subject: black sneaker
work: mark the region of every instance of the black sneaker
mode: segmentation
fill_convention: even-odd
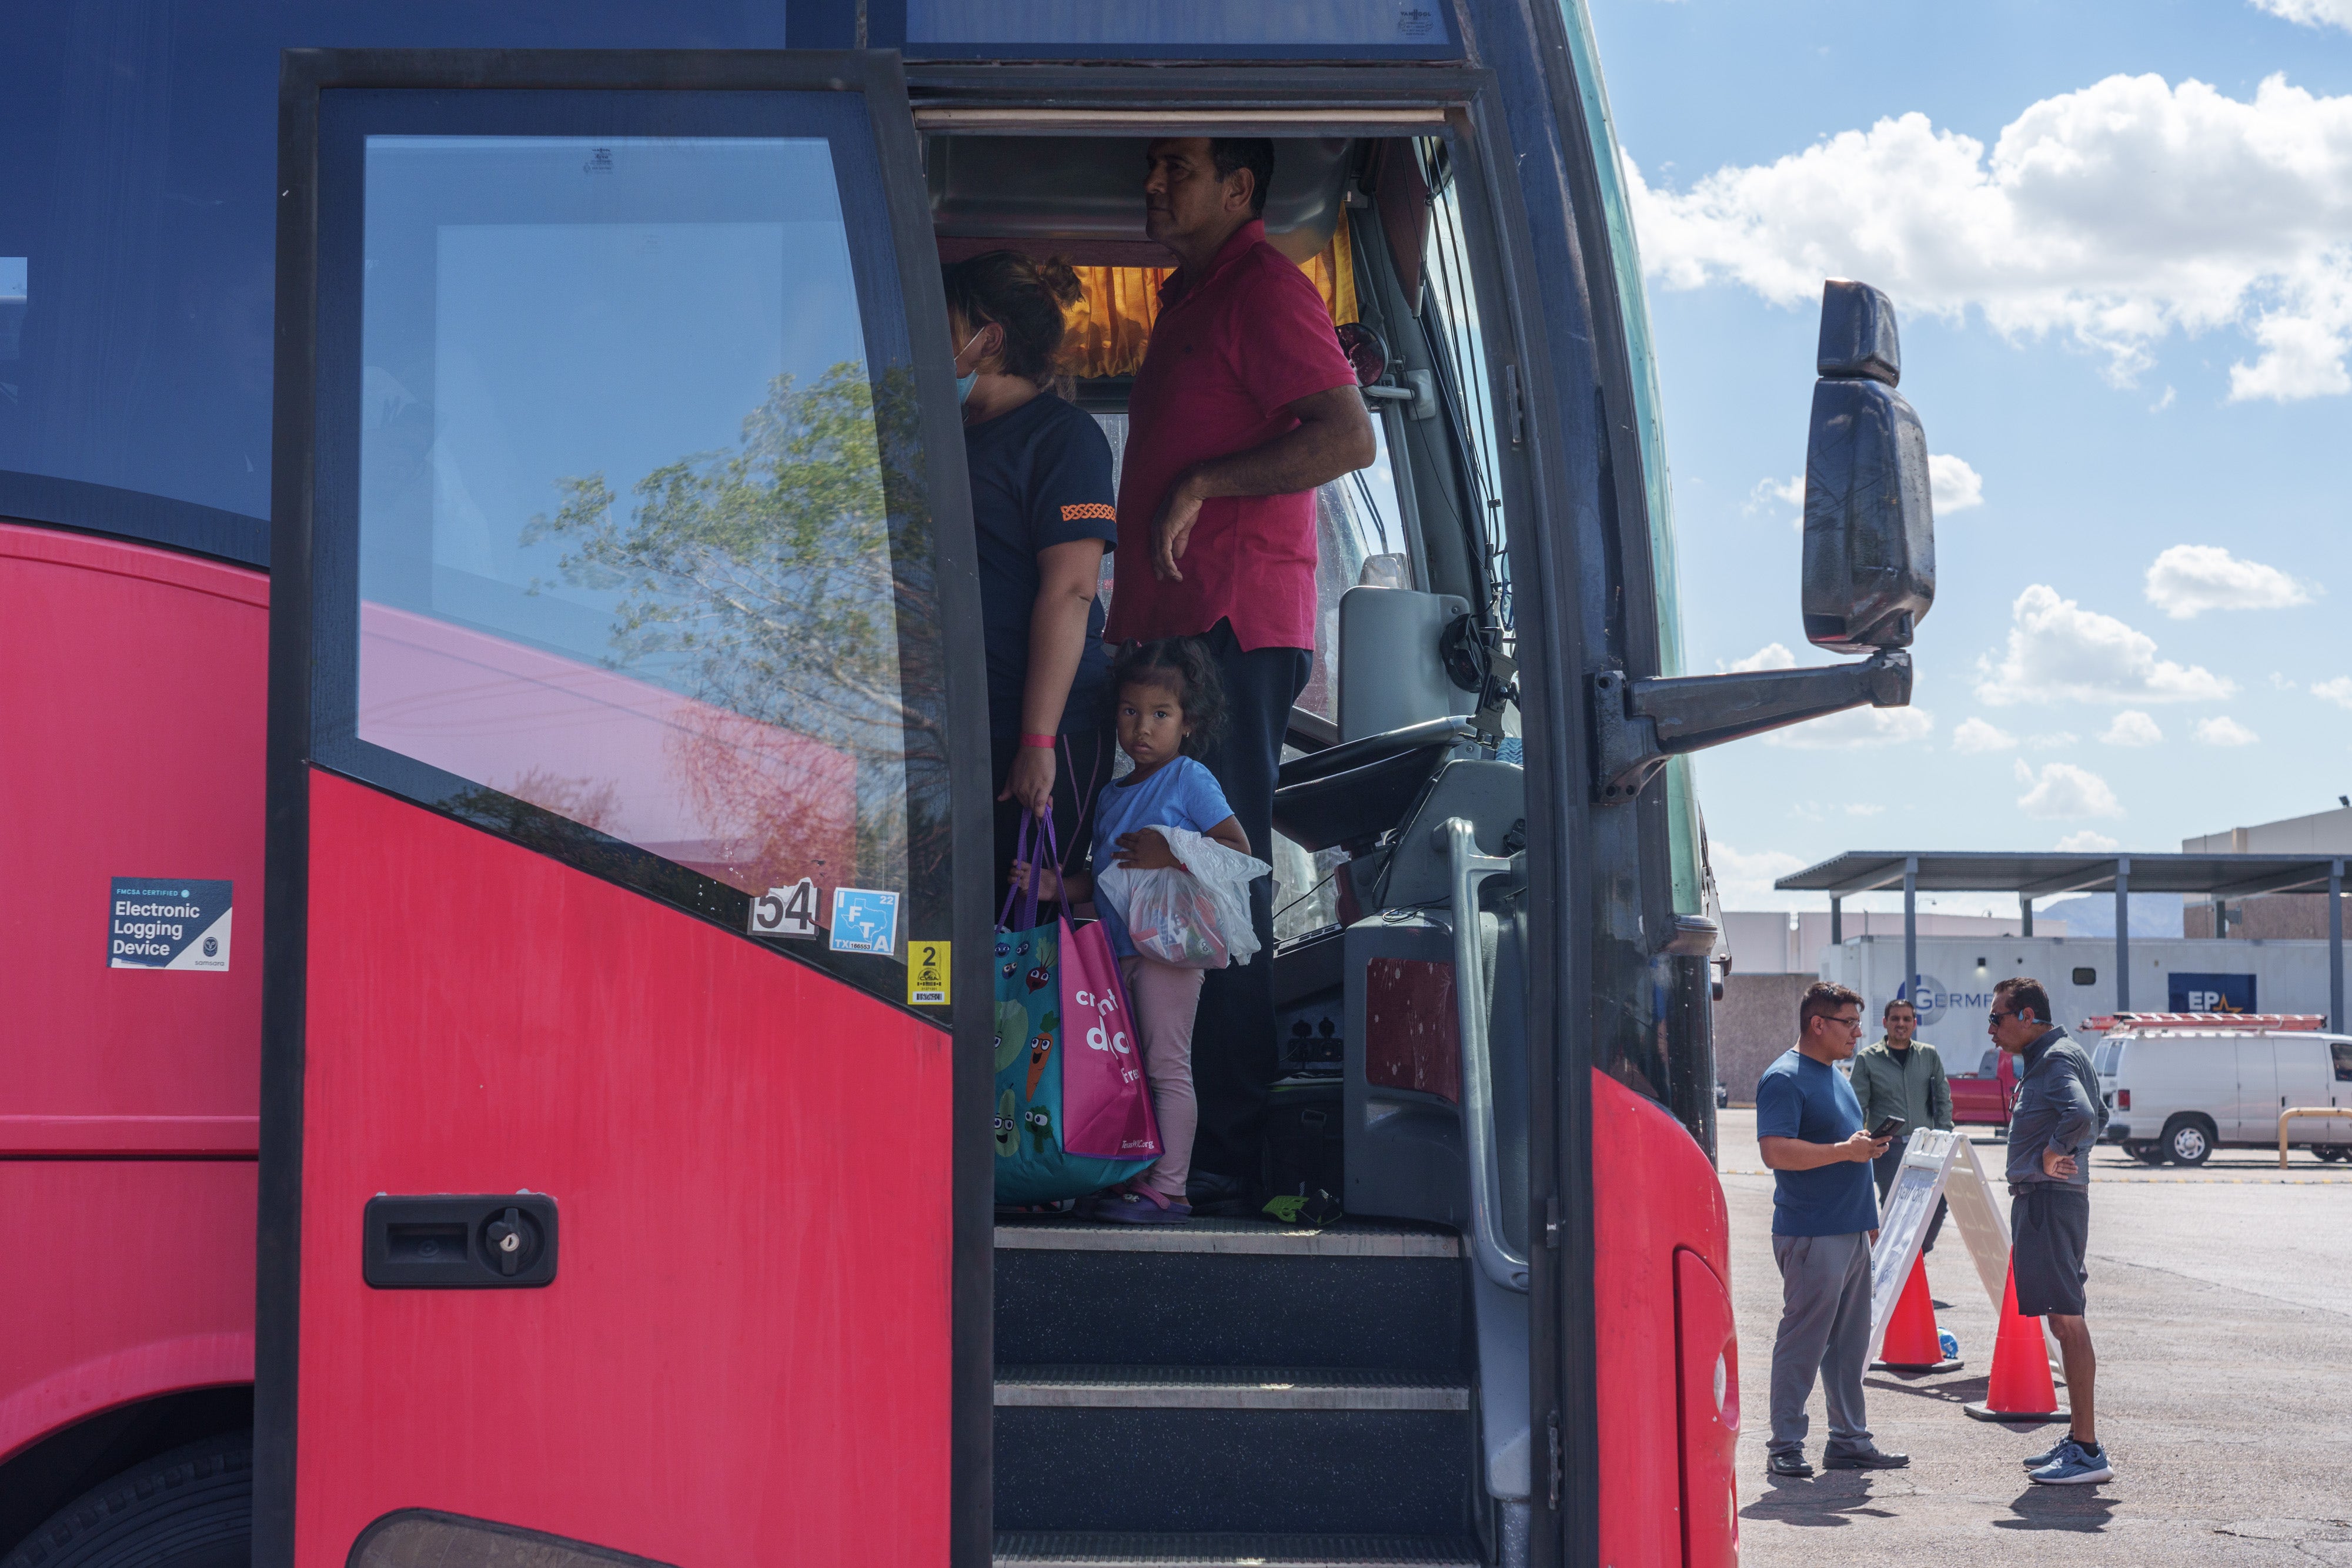
[[[1824,1467],[1830,1469],[1889,1469],[1907,1468],[1910,1462],[1908,1455],[1889,1453],[1874,1448],[1825,1455]]]
[[[1813,1467],[1804,1459],[1801,1451],[1774,1452],[1768,1457],[1767,1472],[1769,1476],[1791,1479],[1808,1479],[1815,1474]]]
[[[1250,1206],[1248,1186],[1240,1179],[1211,1171],[1196,1169],[1188,1176],[1185,1198],[1196,1214],[1217,1213],[1231,1217],[1247,1212]]]

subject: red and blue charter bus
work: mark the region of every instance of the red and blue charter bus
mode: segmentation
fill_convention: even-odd
[[[1867,657],[1819,670],[1684,676],[1654,373],[1618,156],[1582,0],[66,0],[14,16],[0,76],[0,856],[9,1013],[0,1140],[0,1568],[1190,1563],[1721,1565],[1737,1561],[1738,1362],[1713,1138],[1711,897],[1686,752],[1854,704],[1907,699],[1909,629],[1932,588],[1923,468],[1883,296],[1828,286],[1801,604],[1814,643]],[[1321,292],[1374,425],[1377,460],[1318,492],[1315,673],[1291,716],[1274,811],[1278,1038],[1265,1214],[1154,1229],[995,1210],[991,786],[975,549],[940,265],[996,248],[1066,257],[1078,276],[1061,385],[1119,450],[1168,256],[1143,234],[1144,147],[1167,134],[1273,139],[1266,233]]]

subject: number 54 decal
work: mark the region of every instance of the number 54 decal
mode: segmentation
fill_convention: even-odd
[[[806,939],[819,936],[817,890],[812,879],[803,878],[793,886],[774,888],[751,899],[748,928],[750,935]]]

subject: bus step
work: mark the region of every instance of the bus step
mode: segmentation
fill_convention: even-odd
[[[1325,1228],[1288,1228],[1265,1220],[1196,1220],[1180,1227],[1160,1228],[1061,1219],[998,1220],[993,1240],[998,1250],[1197,1254],[1329,1258],[1459,1258],[1462,1249],[1456,1232],[1433,1226],[1349,1220]]]
[[[1483,1560],[1470,1542],[1439,1537],[1378,1535],[1148,1534],[1042,1531],[999,1531],[992,1559],[997,1568],[1239,1568],[1244,1564],[1268,1568],[1478,1568]]]
[[[997,1248],[994,1262],[994,1349],[998,1366],[1152,1366],[1176,1368],[1346,1368],[1427,1375],[1464,1382],[1468,1365],[1463,1261],[1454,1234],[1391,1227],[1298,1233],[1270,1226],[1219,1233],[1199,1226],[1165,1230],[1105,1226],[1085,1230],[1066,1227]]]
[[[994,1386],[997,1407],[1366,1411],[1467,1411],[1470,1393],[1462,1382],[1417,1373],[1353,1370],[1234,1367],[1188,1368],[1108,1365],[1001,1366]]]
[[[1475,1437],[1465,1399],[1451,1408],[1237,1407],[1230,1405],[1000,1406],[995,1409],[993,1484],[996,1520],[1006,1529],[1035,1531],[1326,1532],[1440,1536],[1463,1528]]]

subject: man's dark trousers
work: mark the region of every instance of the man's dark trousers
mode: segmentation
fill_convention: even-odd
[[[1265,1120],[1278,1061],[1272,986],[1273,894],[1270,877],[1260,877],[1250,885],[1250,907],[1261,951],[1247,964],[1207,972],[1196,1014],[1192,1065],[1200,1114],[1192,1168],[1239,1179],[1253,1189],[1259,1184]],[[1311,653],[1306,649],[1272,647],[1244,652],[1228,622],[1222,621],[1202,638],[1218,664],[1227,704],[1223,734],[1202,760],[1220,785],[1257,859],[1271,861],[1273,794],[1291,710],[1311,671]]]

